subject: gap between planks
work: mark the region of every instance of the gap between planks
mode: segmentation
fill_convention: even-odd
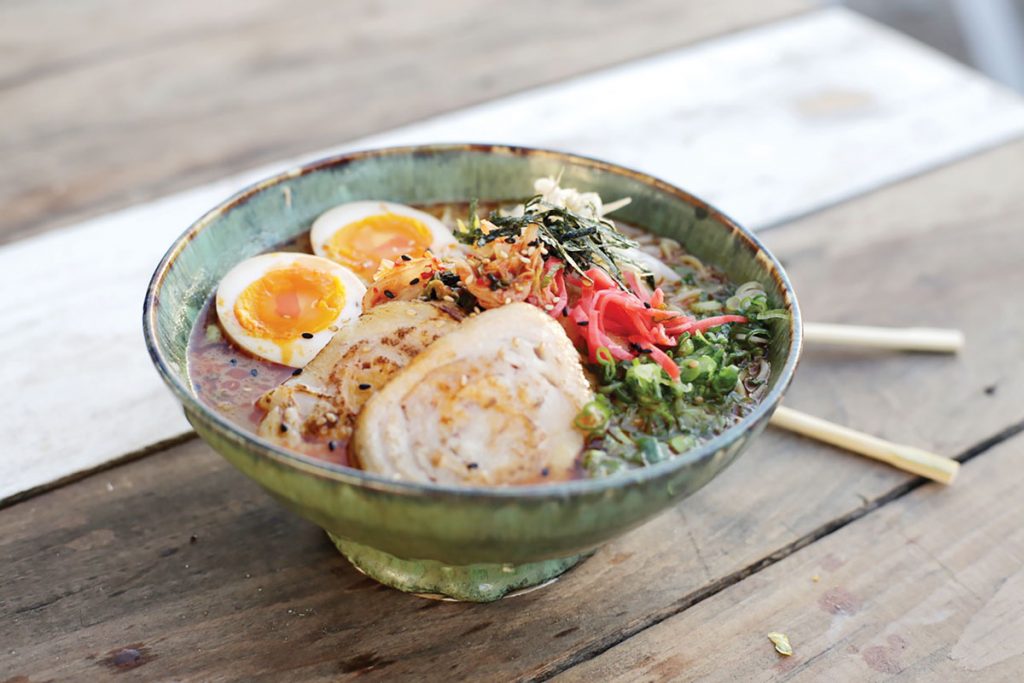
[[[838,197],[831,201],[827,201],[818,206],[808,208],[801,211],[796,211],[789,215],[765,222],[756,231],[757,235],[806,219],[816,214],[836,208],[858,197],[878,191],[923,177],[939,168],[962,161],[968,161],[1007,145],[1024,140],[1024,134],[1011,134],[1004,139],[994,140],[981,144],[975,149],[958,157],[953,157],[937,163],[934,167],[924,167],[911,171],[887,184],[881,182],[875,186],[866,188],[862,193],[848,197]]]
[[[592,642],[587,646],[567,655],[560,661],[525,680],[541,682],[549,680],[598,656],[653,627],[687,610],[750,577],[761,572],[783,560],[790,555],[834,533],[879,509],[906,496],[930,481],[919,477],[903,483],[871,501],[866,501],[863,506],[830,521],[764,557],[712,583],[682,597],[665,610],[656,613],[618,632]],[[1024,432],[1024,418],[991,436],[971,446],[955,457],[960,463],[965,463],[987,452],[999,444]]]
[[[147,457],[159,455],[163,452],[198,438],[198,434],[194,431],[188,431],[183,433],[158,441],[108,461],[99,464],[89,469],[70,473],[63,477],[14,494],[0,500],[0,511],[34,497],[82,480],[95,475]]]

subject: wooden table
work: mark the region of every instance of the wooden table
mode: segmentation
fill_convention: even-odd
[[[171,3],[142,10],[115,0],[91,0],[69,7],[43,0],[0,7],[0,111],[4,112],[0,270],[3,403],[8,410],[0,430],[0,681],[98,680],[115,675],[142,680],[529,679],[876,680],[1020,680],[1024,675],[1024,302],[1024,192],[1024,106],[1020,99],[918,45],[841,10],[812,10],[797,0],[604,4],[443,2],[429,5],[298,2]],[[786,404],[878,435],[955,456],[966,463],[958,483],[947,489],[792,435],[769,430],[740,461],[688,501],[606,547],[550,588],[488,606],[426,601],[382,587],[354,572],[316,527],[286,512],[191,434],[142,349],[138,310],[146,279],[166,245],[199,213],[247,181],[349,139],[341,148],[463,138],[561,147],[640,167],[702,194],[756,229],[786,264],[810,320],[957,327],[968,331],[968,350],[956,358],[808,348]],[[796,654],[783,659],[764,636],[774,630],[788,634]],[[498,26],[518,39],[497,50],[490,41]],[[469,30],[485,15],[491,30]]]

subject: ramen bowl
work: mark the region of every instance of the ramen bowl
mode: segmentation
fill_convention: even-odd
[[[801,328],[796,298],[781,265],[752,234],[706,203],[664,181],[602,161],[552,151],[492,145],[462,144],[379,149],[338,156],[307,164],[250,186],[206,213],[173,243],[155,271],[144,301],[144,332],[152,360],[200,437],[287,508],[320,526],[357,569],[389,587],[429,597],[485,602],[548,583],[608,541],[630,530],[695,492],[736,459],[765,426],[793,376],[800,350]],[[766,354],[772,367],[768,391],[759,405],[739,423],[699,447],[661,463],[600,478],[514,487],[445,486],[397,481],[289,451],[249,433],[199,401],[188,378],[186,347],[196,318],[222,278],[238,262],[296,238],[327,208],[358,199],[380,199],[415,205],[469,201],[519,201],[529,194],[534,178],[560,175],[564,186],[596,191],[604,198],[632,197],[615,218],[679,241],[685,249],[738,282],[758,281],[774,307],[788,310],[789,318],[770,321],[771,337]]]

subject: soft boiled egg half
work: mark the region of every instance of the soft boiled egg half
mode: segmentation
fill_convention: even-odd
[[[418,259],[427,249],[436,254],[456,243],[454,235],[441,221],[427,213],[402,204],[379,201],[357,201],[336,206],[319,216],[312,225],[310,236],[314,253],[350,268],[367,282],[371,281],[382,260],[386,259],[396,261],[403,255]]]
[[[353,272],[333,261],[308,254],[276,252],[256,256],[237,264],[222,280],[216,293],[216,310],[223,329],[238,346],[263,359],[297,368],[304,367],[328,343],[340,326],[360,315],[365,286]]]

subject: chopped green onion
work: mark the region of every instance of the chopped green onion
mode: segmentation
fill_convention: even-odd
[[[636,442],[646,464],[655,464],[666,459],[667,455],[663,450],[657,439],[649,436],[644,436],[637,439]]]
[[[712,380],[711,385],[718,393],[722,394],[730,392],[736,387],[739,376],[739,368],[735,365],[729,365],[721,369]]]
[[[607,347],[601,346],[596,349],[595,353],[598,363],[602,370],[604,381],[606,384],[612,381],[615,377],[617,369],[614,358]]]
[[[587,403],[575,418],[574,424],[580,429],[590,434],[604,434],[612,415],[611,404],[604,395],[598,394],[595,399]]]
[[[699,301],[691,304],[690,309],[695,312],[702,313],[720,311],[723,307],[722,303],[714,300],[708,301]]]

